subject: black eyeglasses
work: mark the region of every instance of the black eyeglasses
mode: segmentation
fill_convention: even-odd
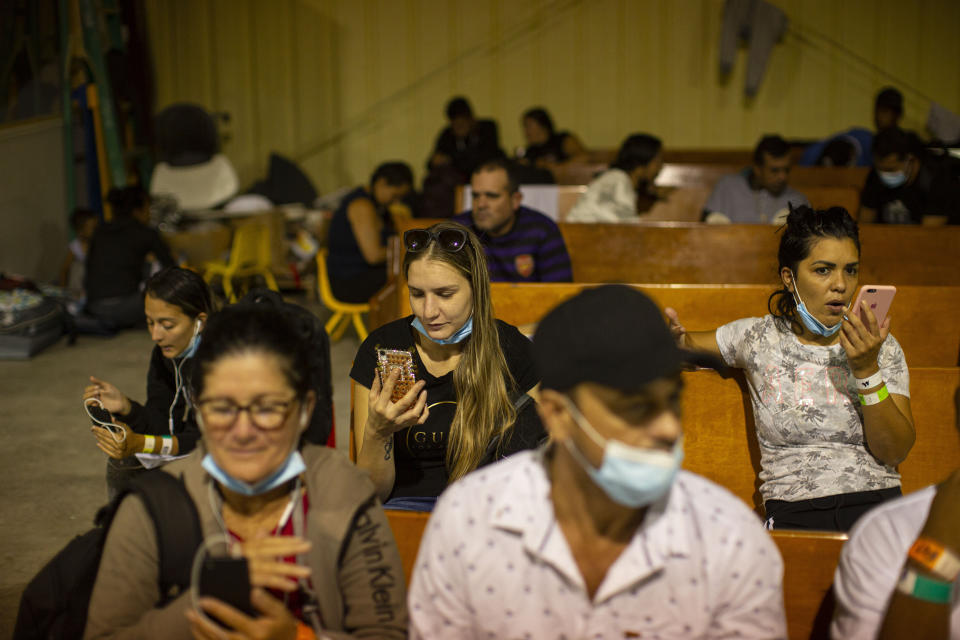
[[[403,239],[406,250],[412,252],[418,252],[426,250],[432,240],[438,243],[441,249],[453,253],[460,251],[467,243],[467,233],[460,229],[447,228],[434,232],[427,229],[416,229],[404,231]]]

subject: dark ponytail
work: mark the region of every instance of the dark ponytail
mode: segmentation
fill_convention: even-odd
[[[778,253],[778,276],[785,267],[791,270],[795,279],[799,263],[808,257],[814,243],[822,238],[829,237],[840,239],[849,238],[853,240],[859,257],[860,251],[858,224],[843,207],[832,207],[826,210],[815,210],[808,206],[802,205],[795,208],[791,207],[780,241]],[[789,328],[799,336],[804,329],[796,314],[796,302],[792,292],[785,286],[771,294],[768,300],[768,311],[775,317],[782,328]]]

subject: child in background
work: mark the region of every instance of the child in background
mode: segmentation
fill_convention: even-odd
[[[71,216],[71,224],[75,237],[70,243],[60,271],[59,285],[67,290],[72,297],[79,298],[85,298],[83,287],[86,254],[91,239],[99,220],[97,213],[91,210],[83,208],[76,208]]]

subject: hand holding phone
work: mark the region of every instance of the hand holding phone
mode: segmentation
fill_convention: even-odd
[[[377,349],[377,368],[381,385],[385,384],[387,379],[394,370],[399,370],[399,374],[391,395],[391,401],[395,403],[401,399],[413,386],[416,382],[416,373],[412,353],[405,350],[383,349]]]
[[[896,293],[896,287],[885,285],[864,285],[860,290],[851,308],[852,312],[857,314],[861,321],[867,323],[862,311],[861,303],[866,303],[867,307],[871,310],[876,318],[878,328],[882,327],[886,319]]]
[[[101,402],[97,400],[92,400],[84,403],[88,414],[91,419],[91,425],[104,427],[113,424],[114,420],[112,415],[108,410],[103,407]]]
[[[200,595],[215,598],[252,617],[257,615],[250,602],[250,596],[251,588],[247,560],[243,557],[217,557],[208,555],[204,559],[200,569],[198,589]],[[216,620],[222,625],[222,621]]]

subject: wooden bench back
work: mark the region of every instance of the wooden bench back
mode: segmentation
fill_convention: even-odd
[[[833,578],[842,548],[848,536],[842,533],[827,532],[771,531],[771,535],[779,550],[784,563],[783,587],[789,639],[794,640],[807,640],[813,638],[828,638],[835,601],[832,589]]]
[[[561,223],[560,227],[572,262],[575,282],[624,282],[706,284],[758,284],[778,282],[776,255],[780,237],[775,227],[768,225],[711,225],[696,223],[651,222],[631,225]],[[860,227],[861,255],[861,282],[873,284],[914,285],[956,285],[960,280],[960,227],[938,227],[867,224]],[[409,228],[426,227],[440,220],[420,218],[398,224],[398,234]],[[399,259],[393,263],[391,277],[399,274]]]
[[[899,286],[891,313],[892,331],[903,348],[911,367],[960,366],[960,286]],[[710,330],[739,318],[767,315],[767,300],[776,287],[765,285],[685,285],[631,284],[650,296],[661,308],[670,307],[676,309],[683,324],[691,331]],[[597,285],[577,283],[491,283],[491,298],[496,317],[516,326],[536,324],[552,307],[586,289]],[[401,317],[410,313],[408,297],[404,294],[399,310]],[[944,319],[934,329],[931,325],[931,318]]]
[[[710,187],[693,185],[678,187],[672,190],[665,198],[654,203],[649,210],[641,214],[640,222],[699,222],[710,194]],[[548,186],[536,185],[538,198],[536,203],[528,202],[525,197],[524,204],[535,208],[558,222],[565,222],[570,211],[587,188],[582,185],[552,185]],[[844,208],[856,218],[859,212],[859,191],[851,187],[808,187],[803,191],[815,209],[824,209],[839,205]],[[459,186],[456,191],[455,202],[455,212],[467,211],[470,204],[465,186]],[[543,199],[547,192],[551,193],[549,200]],[[522,186],[522,192],[531,188]]]
[[[701,475],[726,488],[762,515],[763,511],[759,489],[760,453],[746,384],[740,371],[725,379],[713,371],[684,372],[682,419],[684,433],[684,469]],[[911,404],[917,437],[914,447],[899,468],[904,494],[941,481],[960,466],[960,437],[954,423],[955,409],[953,405],[954,392],[960,384],[960,368],[911,368]],[[350,430],[351,452],[355,450],[355,426],[351,420]]]
[[[741,374],[726,379],[710,370],[684,373],[683,421],[685,437],[685,453],[684,468],[704,476],[725,487],[762,513],[758,475],[760,468],[759,452],[749,397]],[[914,447],[899,468],[903,489],[907,493],[941,481],[954,470],[960,467],[960,437],[954,424],[953,394],[960,383],[960,367],[910,369],[911,404],[917,437]]]
[[[711,189],[721,177],[741,171],[751,163],[694,163],[666,162],[656,180],[656,185],[676,187],[690,187],[697,186]],[[849,187],[858,190],[863,189],[870,167],[805,167],[793,166],[790,173],[789,185],[804,193],[808,187]],[[608,168],[608,163],[591,161],[582,163],[568,163],[553,171],[556,182],[561,185],[586,185]]]
[[[777,545],[784,563],[783,589],[789,638],[797,640],[811,638],[826,638],[833,609],[832,585],[834,572],[844,543],[847,538],[846,534],[827,532],[808,532],[774,531],[769,533]],[[399,550],[408,587],[412,577],[421,540],[429,519],[429,513],[386,510],[386,514]]]

